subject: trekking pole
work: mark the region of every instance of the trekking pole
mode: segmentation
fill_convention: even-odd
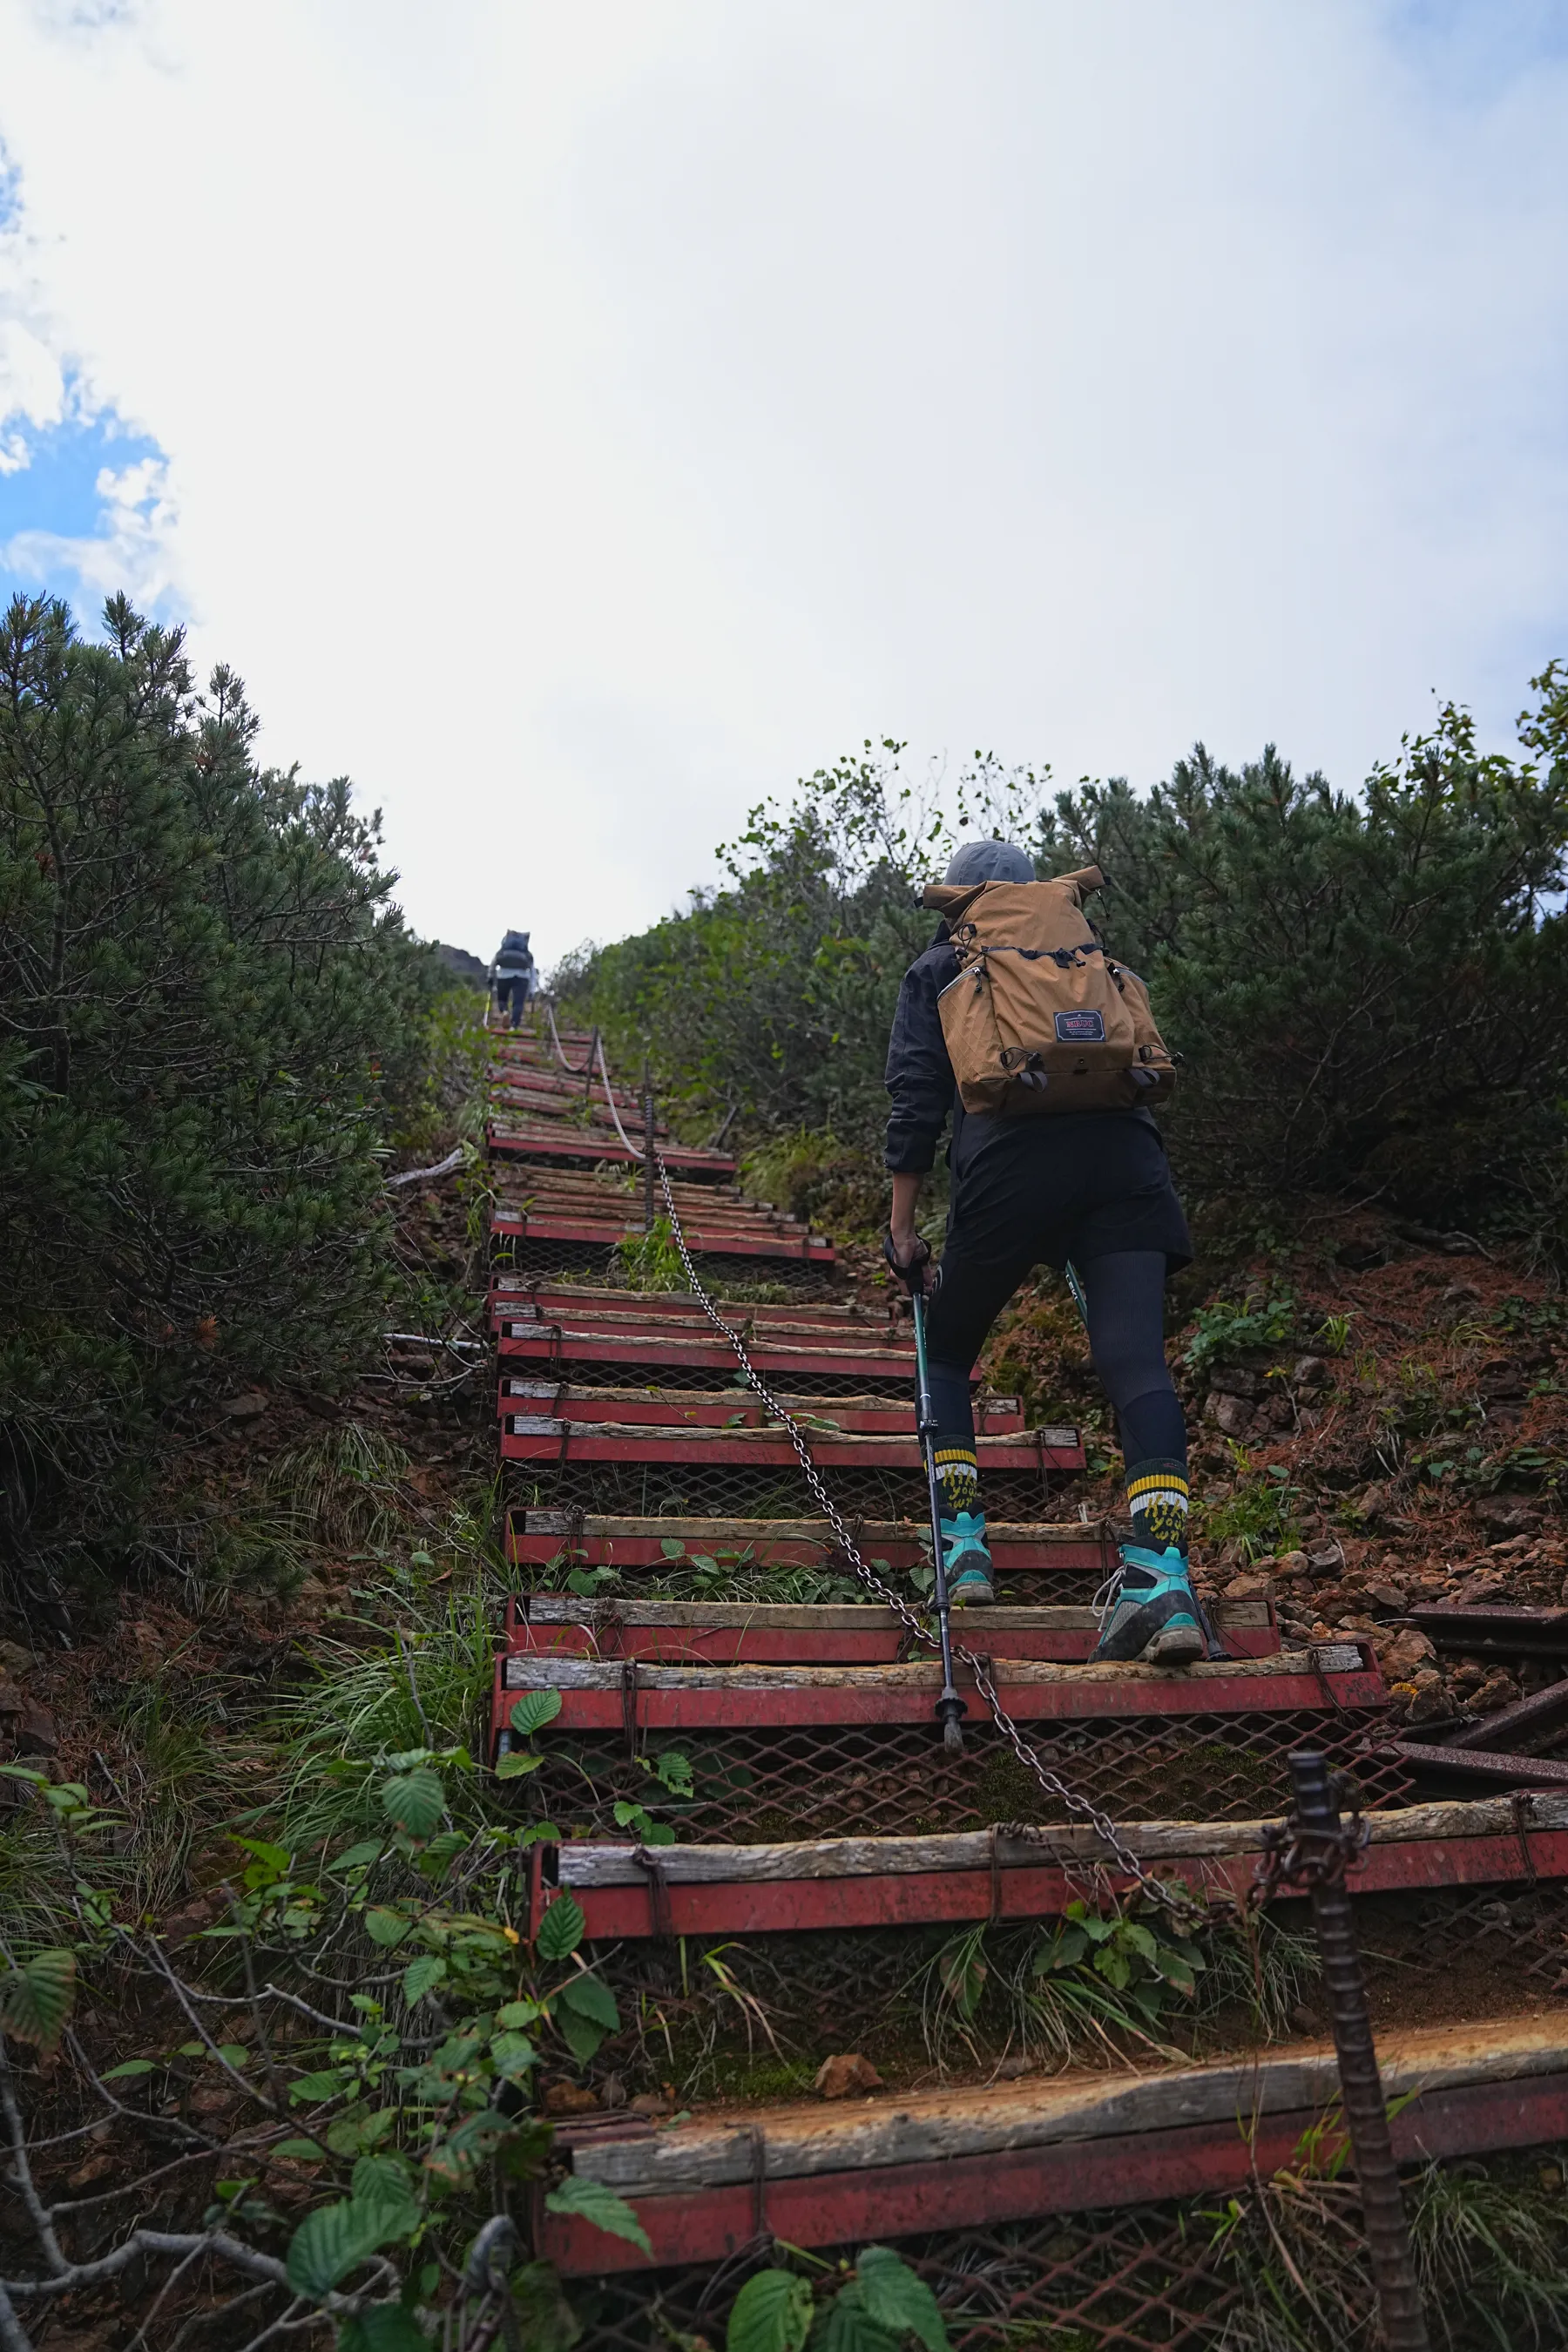
[[[935,1457],[936,1423],[930,1392],[925,1335],[925,1298],[922,1290],[911,1286],[910,1296],[916,1347],[917,1378],[917,1430],[927,1475],[934,1577],[933,1597],[938,1622],[942,1685],[934,1711],[942,1727],[943,1745],[950,1753],[963,1752],[962,1719],[967,1709],[953,1683],[950,1603],[941,1527],[941,1494]]]
[[[1289,1756],[1294,1799],[1293,1815],[1281,1830],[1268,1830],[1259,1882],[1264,1895],[1277,1886],[1307,1885],[1333,2030],[1343,2112],[1352,2147],[1384,2342],[1390,2352],[1429,2352],[1429,2343],[1368,2008],[1352,1903],[1344,1881],[1347,1865],[1367,1841],[1358,1812],[1342,1823],[1339,1790],[1322,1751],[1302,1748]]]

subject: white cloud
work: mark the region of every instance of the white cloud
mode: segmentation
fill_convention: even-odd
[[[435,16],[407,0],[147,0],[139,10],[0,0],[0,135],[17,171],[31,285],[16,415],[44,423],[71,376],[167,453],[169,478],[117,492],[102,559],[74,546],[83,577],[163,583],[190,605],[198,649],[247,673],[277,757],[352,773],[384,807],[415,920],[487,952],[508,921],[530,925],[546,953],[661,912],[753,798],[870,733],[1152,779],[1199,732],[1232,758],[1269,738],[1349,782],[1429,713],[1431,688],[1471,698],[1494,730],[1518,705],[1528,671],[1568,642],[1567,78],[1537,12],[1463,6],[1442,17],[1348,0],[1287,11],[1235,0],[596,0],[592,10],[473,0]]]
[[[167,465],[155,458],[142,458],[122,468],[100,467],[96,478],[96,491],[102,502],[97,532],[74,536],[37,529],[19,530],[0,546],[0,565],[24,582],[52,585],[67,575],[80,599],[83,618],[90,624],[106,595],[123,590],[144,613],[158,608],[177,586],[178,512],[170,493]]]

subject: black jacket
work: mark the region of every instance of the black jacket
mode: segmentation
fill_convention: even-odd
[[[885,1082],[892,1101],[886,1139],[885,1163],[892,1172],[926,1172],[933,1166],[938,1140],[951,1113],[954,1121],[954,1144],[964,1117],[945,1043],[936,999],[958,973],[958,960],[943,926],[933,944],[908,969],[900,987],[889,1039]]]

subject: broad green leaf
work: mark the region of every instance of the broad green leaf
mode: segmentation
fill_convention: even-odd
[[[158,2071],[158,2062],[143,2059],[133,2059],[122,2063],[103,2074],[100,2078],[104,2084],[138,2077]]]
[[[512,1706],[509,1719],[512,1730],[525,1737],[531,1736],[560,1715],[563,1703],[560,1692],[554,1689],[543,1689],[525,1693]]]
[[[75,1955],[63,1948],[40,1950],[0,1979],[0,2030],[16,2039],[34,2044],[47,2055],[57,2047],[73,2005],[76,1985]]]
[[[401,2300],[373,2305],[343,2324],[337,2338],[337,2352],[431,2352],[430,2340],[421,2330],[411,2310]]]
[[[560,1894],[545,1912],[538,1931],[535,1947],[541,1958],[552,1961],[564,1960],[574,1953],[582,1940],[585,1925],[585,1916],[582,1908],[569,1894]]]
[[[568,2177],[544,2197],[547,2211],[582,2219],[594,2227],[631,2242],[651,2257],[653,2247],[633,2208],[604,2184],[574,2176]]]
[[[1089,1948],[1089,1940],[1079,1923],[1065,1922],[1053,1937],[1038,1948],[1033,1964],[1033,1973],[1039,1975],[1073,1966],[1081,1960]]]
[[[514,1750],[498,1759],[495,1768],[496,1779],[502,1780],[510,1780],[524,1777],[540,1769],[546,1760],[542,1755]]]
[[[1184,1995],[1191,1996],[1195,1993],[1195,1980],[1193,1970],[1183,1957],[1168,1948],[1161,1948],[1156,1952],[1153,1964],[1160,1977],[1173,1986]]]
[[[385,1907],[378,1906],[366,1911],[363,1916],[363,1925],[372,1940],[384,1948],[392,1948],[404,1940],[409,1931],[410,1920]]]
[[[526,2072],[537,2063],[537,2052],[534,2044],[525,2033],[511,2032],[493,2036],[490,2045],[491,2060],[499,2074],[510,2080]]]
[[[900,2340],[874,2319],[867,2309],[861,2284],[856,2277],[838,2292],[830,2307],[816,2339],[814,2352],[893,2352]]]
[[[268,2152],[272,2158],[306,2161],[323,2161],[326,2152],[316,2141],[303,2137],[294,2137],[278,2144]]]
[[[355,2163],[351,2186],[353,2200],[368,2204],[379,2202],[389,2207],[403,2205],[413,2208],[416,2203],[411,2177],[406,2166],[396,2156],[366,2154]]]
[[[573,1977],[560,1988],[558,1998],[561,2002],[599,2023],[607,2032],[618,2030],[621,2021],[614,1995],[602,1980],[590,1972]]]
[[[675,1796],[690,1797],[694,1790],[694,1769],[690,1758],[682,1751],[671,1748],[646,1760],[647,1769]]]
[[[1159,1948],[1155,1937],[1149,1928],[1137,1922],[1124,1922],[1122,1932],[1123,1940],[1134,1949],[1146,1962],[1154,1963]]]
[[[343,2069],[332,2069],[306,2074],[295,2079],[289,2085],[290,2100],[300,2103],[318,2104],[340,2095],[347,2087],[351,2078]]]
[[[1095,1969],[1117,1990],[1125,1989],[1131,1979],[1131,1965],[1123,1952],[1115,1945],[1106,1944],[1096,1952],[1093,1964]]]
[[[949,2338],[939,2306],[930,2287],[892,2249],[875,2245],[861,2250],[855,2263],[868,2312],[872,2319],[897,2336],[913,2335],[928,2352],[949,2352]]]
[[[292,1856],[289,1851],[279,1846],[242,1836],[234,1835],[232,1841],[263,1865],[269,1874],[281,1876],[291,1867]]]
[[[661,1553],[666,1559],[676,1560],[684,1558],[685,1545],[682,1539],[667,1537],[661,1539],[660,1546]]]
[[[547,1821],[529,1825],[516,1832],[514,1843],[519,1849],[525,1849],[534,1844],[546,1843],[558,1843],[562,1842],[562,1832],[555,1823]]]
[[[558,2029],[575,2058],[584,2063],[595,2054],[605,2037],[605,2029],[593,2020],[574,2010],[563,2009],[557,2014],[555,2021]]]
[[[371,1839],[359,1842],[331,1862],[328,1866],[335,1874],[342,1874],[368,1866],[379,1858],[384,1849],[380,1840]]]
[[[809,2282],[797,2274],[776,2268],[756,2273],[741,2289],[729,2317],[726,2341],[727,2352],[802,2352],[813,2316],[813,2298]]]
[[[410,1963],[404,1973],[403,1989],[405,1998],[411,2006],[417,2003],[436,1985],[445,1980],[447,1973],[446,1961],[436,1956],[424,1956]]]
[[[496,2011],[496,2024],[507,2029],[519,2029],[536,2022],[543,2013],[539,2003],[529,2000],[521,2000],[504,2005]]]
[[[439,1775],[426,1767],[383,1781],[378,1791],[379,1801],[389,1819],[412,1839],[422,1840],[432,1835],[439,1826],[445,1811],[445,1791]]]
[[[296,2293],[320,2301],[352,2270],[387,2242],[407,2235],[417,2221],[417,2210],[409,2198],[397,2204],[351,2198],[317,2209],[295,2231],[285,2260],[289,2281]]]
[[[677,1843],[677,1833],[674,1828],[668,1824],[652,1821],[645,1832],[643,1842],[647,1847],[660,1847],[672,1845]]]

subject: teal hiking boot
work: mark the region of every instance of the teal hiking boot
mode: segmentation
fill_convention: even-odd
[[[1148,1663],[1174,1667],[1193,1664],[1209,1652],[1202,1608],[1192,1590],[1187,1555],[1175,1546],[1158,1551],[1131,1543],[1121,1547],[1119,1566],[1096,1596],[1094,1609],[1101,1632],[1089,1663]]]
[[[984,1513],[961,1511],[951,1517],[944,1512],[940,1522],[949,1600],[952,1606],[985,1605],[994,1601],[992,1562],[987,1549]]]

